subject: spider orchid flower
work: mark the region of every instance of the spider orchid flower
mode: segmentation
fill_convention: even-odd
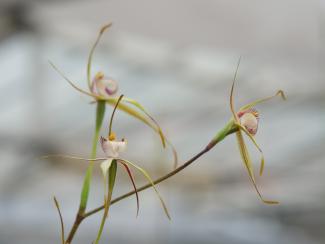
[[[97,236],[95,243],[97,244],[99,242],[108,213],[114,186],[115,182],[117,167],[117,163],[121,164],[124,167],[130,178],[136,194],[137,206],[137,216],[139,211],[139,199],[137,190],[130,166],[135,168],[141,172],[148,180],[151,184],[160,200],[163,207],[168,218],[170,218],[167,208],[163,200],[155,186],[151,178],[147,172],[143,169],[135,164],[129,161],[119,157],[119,153],[125,151],[127,146],[127,142],[125,139],[117,140],[115,135],[112,131],[113,118],[119,103],[122,101],[123,95],[118,98],[117,104],[116,104],[112,113],[109,125],[109,132],[107,138],[103,137],[100,138],[101,146],[107,159],[102,162],[100,166],[103,174],[105,192],[104,199],[104,212],[99,230]],[[106,183],[108,180],[108,190],[106,194]]]
[[[89,55],[87,65],[87,81],[89,90],[85,90],[79,87],[59,70],[51,61],[50,63],[55,70],[75,89],[80,92],[92,98],[94,100],[90,103],[97,103],[101,102],[106,103],[114,107],[117,102],[118,98],[118,90],[119,86],[116,80],[107,76],[102,72],[97,72],[93,79],[91,74],[92,62],[94,52],[101,38],[105,31],[111,27],[112,23],[109,23],[101,28],[96,40],[91,49]],[[173,153],[174,159],[174,164],[177,165],[177,154],[176,150],[169,140],[167,139],[158,123],[147,111],[140,103],[133,99],[124,97],[120,104],[118,105],[118,109],[123,111],[139,120],[154,130],[160,137],[163,147],[165,148],[167,143],[171,148]]]
[[[114,160],[125,168],[132,182],[134,189],[136,193],[137,203],[137,216],[139,209],[139,200],[137,190],[132,172],[129,166],[133,167],[141,172],[148,180],[152,185],[158,196],[161,202],[166,214],[169,219],[170,217],[168,211],[164,202],[153,183],[152,179],[149,175],[144,169],[129,161],[125,159],[119,157],[120,153],[125,151],[127,147],[127,142],[124,138],[119,141],[115,139],[115,134],[113,133],[107,138],[101,136],[101,146],[105,154],[106,158],[100,165],[103,176],[107,178],[109,171],[110,167],[111,167]],[[102,160],[101,158],[97,160]]]
[[[139,170],[149,181],[152,185],[158,195],[159,199],[160,199],[165,211],[168,218],[169,216],[166,206],[163,201],[154,185],[152,180],[148,173],[143,169],[135,164],[129,161],[119,157],[119,153],[125,151],[127,146],[127,140],[123,138],[120,141],[116,140],[116,136],[114,132],[112,132],[112,127],[114,115],[117,108],[119,104],[123,98],[122,94],[118,99],[116,104],[114,108],[110,119],[108,136],[107,138],[103,137],[100,138],[101,146],[104,152],[107,159],[101,163],[101,167],[103,174],[104,178],[106,177],[109,170],[114,160],[117,162],[122,164],[126,169],[130,177],[136,192],[137,203],[139,204],[137,191],[134,182],[131,172],[128,166],[129,165]],[[138,215],[138,210],[137,213]]]
[[[170,216],[166,206],[153,181],[149,174],[144,169],[137,165],[125,159],[119,157],[120,153],[125,151],[127,147],[127,142],[125,139],[117,140],[114,133],[111,133],[108,138],[102,137],[100,138],[101,146],[107,158],[101,162],[100,166],[103,176],[105,189],[104,202],[104,212],[101,225],[95,243],[97,243],[100,239],[103,229],[108,213],[116,175],[116,164],[120,164],[126,171],[130,179],[135,192],[137,205],[137,212],[136,216],[138,216],[139,210],[139,198],[132,171],[130,167],[132,167],[140,171],[151,184],[157,195],[161,203],[167,217],[170,219]],[[108,182],[108,192],[106,189],[107,180]]]
[[[260,175],[264,174],[263,173],[264,165],[264,156],[262,151],[260,147],[257,143],[254,136],[257,133],[259,121],[259,113],[254,107],[259,104],[269,100],[279,95],[280,95],[284,101],[286,98],[282,90],[277,91],[275,95],[260,99],[252,102],[242,107],[236,112],[235,112],[233,95],[236,78],[240,62],[240,58],[239,60],[232,84],[230,95],[230,107],[233,117],[231,120],[233,126],[237,127],[236,134],[238,144],[241,156],[244,163],[247,169],[250,178],[258,195],[263,202],[267,204],[278,204],[278,202],[276,201],[265,200],[262,196],[257,186],[254,174],[253,166],[251,160],[249,153],[246,146],[242,132],[244,132],[253,143],[261,155]]]

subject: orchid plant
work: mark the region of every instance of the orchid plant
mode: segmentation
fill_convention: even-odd
[[[104,204],[105,208],[99,230],[96,238],[95,243],[98,244],[102,234],[106,219],[107,219],[112,196],[115,183],[116,179],[117,168],[117,164],[121,164],[126,171],[131,181],[133,187],[135,191],[137,203],[137,217],[139,210],[139,198],[132,171],[130,168],[130,166],[140,171],[149,182],[155,191],[161,203],[167,217],[170,219],[170,215],[165,204],[154,183],[148,172],[144,169],[136,164],[119,156],[120,153],[125,151],[127,147],[127,140],[123,138],[120,140],[116,140],[116,136],[112,129],[113,120],[116,109],[119,103],[122,101],[123,95],[121,95],[117,101],[112,113],[109,125],[109,130],[107,138],[101,136],[100,141],[103,152],[104,151],[106,158],[100,158],[88,159],[80,157],[61,155],[51,155],[49,156],[81,160],[94,162],[97,161],[102,161],[100,165],[101,170],[103,175],[104,189]],[[63,221],[63,220],[59,206],[58,201],[54,198],[55,203],[59,213],[61,221],[61,225],[64,226]],[[62,240],[64,240],[64,227],[62,228]]]
[[[81,93],[90,97],[94,100],[90,101],[97,104],[96,115],[96,123],[91,154],[91,159],[96,158],[97,149],[97,145],[99,138],[99,134],[105,113],[106,104],[113,106],[117,105],[118,97],[118,82],[112,78],[108,77],[102,72],[97,72],[93,79],[91,74],[93,55],[100,40],[105,31],[110,28],[112,24],[110,23],[101,28],[97,37],[89,53],[87,65],[87,82],[89,90],[85,90],[79,87],[59,70],[51,61],[50,63],[55,70],[75,89]],[[174,158],[174,167],[177,167],[177,153],[174,147],[166,137],[162,131],[160,126],[156,121],[139,102],[131,98],[123,97],[123,100],[119,102],[117,108],[136,118],[151,128],[157,133],[159,134],[163,147],[165,148],[167,143],[171,147]],[[77,218],[85,213],[89,196],[90,185],[92,176],[93,166],[93,161],[89,161],[89,165],[85,176],[81,193],[79,208],[77,215]]]
[[[55,65],[51,63],[55,70],[73,87],[80,92],[91,97],[97,105],[96,116],[96,123],[91,156],[89,159],[79,157],[60,155],[53,156],[81,160],[89,161],[89,166],[84,180],[79,208],[74,222],[67,238],[65,240],[63,219],[58,201],[54,198],[55,205],[59,213],[61,223],[62,243],[67,244],[71,243],[77,230],[84,219],[103,210],[103,214],[100,226],[96,237],[95,244],[99,243],[108,214],[110,206],[134,194],[135,194],[137,203],[137,216],[139,211],[139,198],[138,193],[148,188],[152,187],[155,191],[161,203],[167,217],[170,218],[167,208],[156,187],[156,185],[175,175],[190,165],[228,136],[235,133],[238,144],[241,157],[246,168],[250,179],[260,199],[266,204],[277,204],[277,201],[265,200],[260,192],[255,179],[253,164],[244,139],[245,134],[261,154],[260,175],[264,174],[263,173],[265,161],[263,152],[256,141],[255,136],[258,130],[260,118],[260,112],[254,107],[277,96],[281,96],[284,100],[286,98],[282,90],[277,91],[274,95],[256,100],[243,106],[236,111],[234,104],[234,89],[241,58],[239,59],[232,82],[229,99],[229,103],[232,116],[226,124],[212,139],[205,147],[191,158],[177,167],[177,154],[172,144],[166,138],[159,125],[140,103],[134,100],[118,94],[118,84],[114,79],[107,77],[102,72],[98,72],[91,80],[91,73],[92,57],[102,35],[112,24],[109,24],[102,27],[96,40],[90,51],[87,67],[87,78],[89,91],[80,88],[63,74]],[[167,144],[171,146],[174,155],[175,167],[174,169],[156,180],[153,180],[145,169],[130,161],[120,157],[120,153],[126,150],[127,146],[127,140],[123,138],[118,140],[112,129],[114,114],[117,109],[121,110],[138,119],[153,129],[160,136],[163,146]],[[86,213],[86,209],[92,172],[94,163],[100,161],[100,167],[102,172],[104,185],[104,204]],[[133,186],[133,190],[112,200],[112,195],[116,179],[117,165],[121,165],[127,173]],[[105,103],[114,106],[110,120],[107,137],[100,136],[100,131],[105,112]],[[150,183],[137,188],[135,182],[131,168],[134,168],[142,173]],[[97,146],[98,140],[105,154],[105,158],[96,158]]]

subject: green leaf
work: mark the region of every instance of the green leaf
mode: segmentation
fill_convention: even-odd
[[[99,139],[99,135],[103,120],[105,112],[105,102],[101,101],[97,101],[96,118],[96,122],[95,131],[93,139],[93,143],[92,147],[91,158],[95,158],[96,156],[97,150],[97,146]],[[90,160],[84,180],[82,189],[81,193],[81,197],[79,209],[80,211],[84,212],[86,208],[89,194],[90,184],[92,176],[93,166],[94,162]]]

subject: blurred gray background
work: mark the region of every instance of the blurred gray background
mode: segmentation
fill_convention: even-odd
[[[115,24],[104,37],[95,54],[93,72],[100,70],[120,81],[120,91],[142,103],[158,121],[177,149],[181,163],[201,150],[230,117],[228,99],[231,82],[238,58],[242,55],[236,91],[236,107],[255,99],[273,94],[277,89],[286,90],[288,102],[277,99],[259,107],[261,118],[257,139],[263,148],[266,159],[265,175],[257,180],[265,197],[281,201],[279,206],[265,206],[258,199],[241,161],[234,135],[230,137],[187,169],[158,187],[168,206],[172,216],[172,222],[167,220],[153,191],[148,189],[140,194],[140,215],[135,219],[136,203],[133,196],[111,207],[111,218],[106,225],[102,243],[180,243],[261,244],[286,243],[309,244],[324,243],[325,209],[324,205],[325,193],[323,184],[325,175],[324,128],[325,115],[324,26],[325,3],[321,1],[279,0],[275,1],[257,0],[193,0],[151,1],[147,0],[71,1],[1,0],[0,5],[0,199],[0,244],[33,243],[60,243],[59,222],[52,198],[55,194],[60,202],[67,230],[71,226],[78,204],[81,185],[86,166],[85,162],[40,160],[38,156],[53,153],[89,156],[94,125],[94,107],[88,98],[76,92],[50,67],[48,60],[52,61],[69,77],[86,89],[86,63],[88,53],[101,25],[111,21]],[[154,178],[172,169],[172,156],[169,150],[162,150],[159,139],[147,126],[121,112],[116,115],[114,128],[119,137],[125,136],[129,143],[128,151],[123,156],[138,163],[149,171]],[[97,232],[101,214],[85,220],[78,232],[74,243],[91,243]],[[94,208],[102,203],[103,187],[98,167],[96,167],[92,187],[89,207]],[[131,189],[129,180],[124,172],[120,171],[116,191],[116,196]],[[108,116],[112,110],[108,107],[102,135],[107,133]],[[257,168],[259,156],[251,145],[250,149]],[[137,186],[145,182],[141,175],[136,174]]]

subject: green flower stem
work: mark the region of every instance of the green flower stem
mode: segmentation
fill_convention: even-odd
[[[83,216],[85,212],[87,205],[89,195],[90,185],[92,177],[93,166],[94,162],[90,161],[85,176],[81,193],[80,203],[78,212],[74,223],[68,237],[66,241],[66,244],[70,244],[72,240],[74,235],[78,228],[78,227],[83,219]],[[95,132],[93,137],[93,141],[91,154],[91,158],[95,158],[97,153],[97,146],[99,138],[100,131],[102,124],[105,112],[105,101],[97,101],[96,117],[96,121]]]
[[[99,138],[99,135],[103,120],[105,112],[105,102],[103,101],[98,101],[97,103],[96,118],[96,122],[95,133],[93,138],[93,142],[91,155],[91,159],[95,158],[97,153],[97,146]],[[80,204],[79,209],[80,212],[84,213],[84,212],[86,208],[89,194],[90,184],[92,176],[93,166],[94,162],[92,160],[89,164],[84,180],[83,186],[82,188]]]
[[[213,147],[219,142],[223,140],[226,136],[237,131],[238,130],[238,126],[235,124],[233,119],[231,119],[224,127],[224,128],[220,130],[210,142],[207,147],[211,149]]]

